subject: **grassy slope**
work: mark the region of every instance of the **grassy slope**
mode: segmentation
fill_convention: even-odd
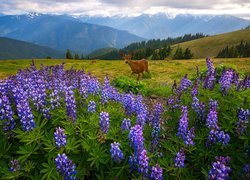
[[[238,44],[243,40],[247,42],[250,42],[250,29],[244,29],[246,30],[241,30],[223,34],[203,38],[186,42],[178,44],[172,46],[173,48],[173,52],[175,52],[178,46],[182,47],[183,48],[190,48],[191,50],[194,54],[194,58],[214,57],[218,54],[219,51],[228,45],[230,46]]]
[[[112,51],[117,50],[119,49],[113,48],[101,48],[103,49],[99,49],[87,55],[91,58],[93,58],[102,56]]]
[[[194,67],[197,65],[204,70],[206,65],[205,59],[198,59],[194,60],[185,60],[163,61],[149,61],[149,70],[151,73],[151,79],[142,79],[141,81],[145,83],[152,93],[153,94],[163,95],[161,89],[172,84],[174,79],[179,81],[187,72],[189,76],[194,76],[196,72]],[[100,60],[94,63],[90,60],[35,60],[37,65],[43,64],[48,65],[61,64],[59,63],[65,62],[66,70],[73,66],[74,68],[81,69],[83,68],[86,72],[90,72],[101,80],[102,80],[105,75],[108,74],[111,80],[115,77],[124,76],[130,76],[131,72],[129,66],[122,61]],[[7,77],[7,76],[15,74],[18,70],[28,67],[31,61],[32,60],[2,60],[0,68],[0,79]],[[215,67],[222,65],[230,66],[236,69],[240,72],[244,74],[250,74],[250,58],[242,58],[240,59],[215,59],[214,62]],[[136,75],[133,75],[132,78],[136,79]]]
[[[64,57],[64,53],[47,47],[38,45],[31,43],[8,38],[0,37],[0,59],[15,59],[34,58],[45,58],[49,56],[53,58],[62,58]]]

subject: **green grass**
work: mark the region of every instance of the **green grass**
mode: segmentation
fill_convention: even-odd
[[[196,72],[195,67],[197,64],[201,70],[206,70],[206,64],[205,59],[196,59],[194,60],[174,60],[168,61],[164,60],[154,61],[149,61],[149,67],[150,75],[146,75],[140,80],[146,85],[147,91],[150,95],[153,94],[158,95],[165,96],[166,89],[170,87],[175,79],[177,82],[187,73],[190,75],[187,77],[194,77]],[[135,79],[137,78],[137,75],[131,75],[130,67],[121,60],[114,61],[108,60],[99,60],[93,63],[91,60],[42,60],[35,60],[36,64],[39,68],[41,64],[48,65],[53,65],[62,63],[66,63],[65,64],[66,69],[73,67],[77,69],[84,69],[86,73],[87,71],[98,77],[102,81],[106,74],[109,76],[110,80],[112,80],[115,78],[125,76]],[[18,72],[18,69],[23,69],[30,66],[31,60],[0,60],[0,79],[6,78],[7,76],[12,75]],[[243,74],[250,74],[250,58],[239,58],[235,59],[214,59],[213,61],[216,68],[222,65],[235,68],[235,69]]]
[[[236,45],[240,43],[242,39],[246,42],[250,42],[250,29],[244,29],[246,30],[241,30],[223,34],[207,37],[190,41],[178,44],[172,46],[173,48],[173,52],[175,52],[178,46],[184,48],[182,49],[190,48],[191,50],[194,54],[194,58],[213,57],[215,57],[221,49],[225,48],[227,45],[230,46]]]

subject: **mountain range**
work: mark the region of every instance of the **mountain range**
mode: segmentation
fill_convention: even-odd
[[[123,30],[118,30],[110,27],[80,22],[71,17],[64,15],[55,15],[32,13],[24,15],[16,15],[0,16],[0,36],[12,38],[50,47],[59,50],[64,51],[68,49],[78,53],[88,53],[95,50],[105,47],[110,47],[121,48],[131,43],[144,40],[144,38],[139,37],[128,32]]]
[[[180,36],[187,34],[203,33],[207,35],[213,35],[232,31],[244,28],[250,25],[250,21],[226,15],[178,15],[174,17],[168,15],[164,13],[160,13],[153,15],[145,14],[135,17],[117,16],[107,17],[85,16],[71,16],[66,14],[62,15],[58,15],[34,13],[27,13],[29,14],[15,15],[8,15],[0,14],[0,36],[25,41],[55,49],[64,53],[68,48],[74,53],[80,53],[87,54],[102,48],[122,48],[134,42],[138,42],[154,38],[164,39],[168,37],[173,37]]]
[[[233,31],[241,29],[246,27],[250,25],[250,21],[232,16],[226,15],[196,15],[186,14],[178,15],[174,17],[168,15],[164,13],[158,13],[153,15],[143,14],[139,16],[133,17],[122,17],[118,16],[108,17],[79,16],[74,17],[84,22],[102,25],[112,27],[118,29],[125,30],[131,33],[144,38],[149,39],[158,38],[163,39],[168,37],[172,37],[183,36],[184,34],[188,34],[203,33],[207,35],[212,35],[224,33]]]
[[[64,53],[50,48],[29,43],[22,41],[12,39],[3,37],[0,37],[0,59],[23,59],[42,58],[49,58],[47,57],[54,58],[63,58],[65,57]]]

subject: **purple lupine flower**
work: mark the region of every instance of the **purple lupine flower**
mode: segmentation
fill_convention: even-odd
[[[57,148],[58,148],[62,147],[66,145],[66,136],[64,131],[65,130],[59,127],[57,127],[55,132],[54,133],[54,138]]]
[[[56,158],[55,157],[55,162],[57,170],[63,175],[65,179],[76,179],[75,174],[76,176],[76,166],[64,153],[62,154],[58,154]]]
[[[234,71],[231,69],[227,70],[225,70],[221,76],[219,82],[221,84],[221,88],[219,89],[224,93],[222,94],[227,94],[228,91],[230,87],[232,82],[233,82],[233,77]]]
[[[152,130],[151,137],[152,135],[151,151],[153,152],[155,148],[158,144],[158,140],[160,131],[160,121],[161,115],[163,111],[163,108],[161,104],[159,103],[157,103],[154,108],[152,122]]]
[[[177,136],[183,139],[183,140],[186,139],[186,135],[188,131],[188,111],[186,106],[182,106],[182,114],[180,118],[179,125],[178,129]]]
[[[215,111],[218,107],[218,102],[216,100],[210,99],[209,100],[209,109],[214,109]]]
[[[34,117],[31,111],[29,104],[27,93],[20,85],[18,85],[12,89],[16,103],[17,110],[18,116],[20,120],[23,127],[24,131],[29,131],[33,130],[36,126],[34,121]]]
[[[74,122],[75,122],[77,114],[76,113],[76,103],[74,95],[73,87],[69,86],[71,87],[66,87],[65,90],[65,96],[66,110],[68,118]]]
[[[91,77],[93,78],[90,78],[88,82],[88,87],[87,85],[88,89],[88,94],[92,94],[97,95],[99,93],[100,89],[100,84],[97,78]]]
[[[167,104],[168,105],[173,105],[175,101],[174,96],[172,96],[168,99]]]
[[[187,90],[189,86],[190,87],[192,84],[192,82],[191,81],[187,79],[187,73],[182,79],[180,83],[180,85],[178,89],[179,93],[180,92]]]
[[[149,164],[149,159],[147,155],[147,152],[144,148],[143,150],[139,152],[138,157],[138,163],[139,169],[139,173],[143,174],[143,176],[147,176],[148,172]]]
[[[20,165],[18,160],[16,159],[12,160],[10,163],[11,165],[10,170],[11,172],[15,172],[20,170]]]
[[[124,108],[127,115],[132,115],[133,111],[133,103],[134,105],[133,98],[134,100],[133,94],[129,93],[130,94],[124,94],[122,97],[122,103]]]
[[[135,151],[138,152],[144,147],[143,142],[144,141],[142,128],[141,126],[137,124],[137,125],[134,126],[130,129],[129,138],[130,141],[132,146],[133,146]]]
[[[121,125],[121,128],[124,132],[124,130],[129,130],[131,126],[131,120],[129,119],[124,118]]]
[[[162,168],[158,165],[154,166],[153,165],[151,172],[151,179],[154,180],[163,180],[163,172]]]
[[[106,112],[101,112],[100,114],[100,118],[99,122],[100,126],[100,129],[102,133],[107,134],[108,132],[109,127],[110,123],[109,114]]]
[[[147,118],[147,113],[148,113],[146,109],[142,109],[142,111],[141,112],[137,114],[136,119],[136,123],[142,126],[143,127],[146,122]]]
[[[209,72],[214,72],[215,70],[212,60],[210,58],[206,58],[206,64]]]
[[[217,123],[218,123],[218,118],[217,111],[214,109],[210,109],[210,111],[207,117],[207,121],[206,123],[208,128],[209,128],[213,129],[218,130],[220,129]]]
[[[193,98],[192,107],[192,108],[196,113],[197,120],[201,123],[203,123],[205,120],[205,104],[203,102],[199,102],[199,99],[198,98],[194,96]]]
[[[110,148],[111,157],[115,162],[120,163],[121,161],[122,159],[123,161],[124,157],[123,153],[120,148],[120,143],[116,142],[112,143],[111,144],[111,150]]]
[[[138,170],[137,163],[138,165],[137,160],[137,158],[133,155],[131,156],[129,156],[129,162],[130,170],[133,171],[137,171]]]
[[[185,157],[186,159],[185,153],[183,148],[181,148],[179,152],[176,154],[175,163],[175,167],[182,168],[184,168],[185,164],[184,165]]]
[[[96,105],[95,101],[90,100],[88,106],[88,112],[92,113],[96,112]]]
[[[247,126],[249,122],[249,118],[248,118],[250,114],[250,111],[247,109],[245,110],[242,108],[241,107],[238,113],[238,118],[239,120],[236,125],[236,132],[239,136],[240,135],[244,134],[247,128]]]
[[[208,142],[207,140],[206,145],[209,146],[212,144],[215,144],[217,141],[223,145],[227,145],[229,143],[230,139],[230,138],[229,134],[225,133],[226,132],[213,129],[211,130],[210,130],[208,138]]]
[[[191,94],[192,97],[196,97],[198,94],[198,82],[196,81],[192,89]]]
[[[230,138],[229,134],[228,134],[223,131],[219,131],[217,138],[219,143],[221,143],[223,145],[227,145],[229,143],[230,139]]]
[[[219,157],[215,157],[216,161],[212,163],[212,168],[209,172],[208,179],[211,180],[215,180],[222,179],[220,180],[227,179],[228,179],[229,175],[230,171],[231,173],[231,169],[228,165],[230,161],[230,157],[226,156],[227,157],[220,156]]]
[[[2,96],[0,92],[0,120],[5,120],[3,124],[3,131],[6,132],[11,133],[12,130],[15,129],[16,122],[15,121],[13,117],[14,113],[12,109],[10,101],[8,97],[3,93],[2,92]]]
[[[195,136],[194,131],[195,130],[194,127],[192,128],[187,132],[186,136],[185,141],[184,140],[185,145],[189,145],[193,146],[194,145],[194,141],[193,140]]]

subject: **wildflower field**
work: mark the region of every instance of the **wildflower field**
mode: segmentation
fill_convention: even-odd
[[[161,94],[165,92],[166,101],[156,102],[150,107],[147,103],[147,93],[140,93],[141,86],[133,88],[136,84],[126,91],[122,91],[126,85],[112,81],[109,75],[102,80],[86,72],[81,68],[65,69],[64,64],[48,66],[39,66],[33,62],[29,67],[18,71],[15,75],[11,75],[0,81],[0,179],[7,179],[164,179],[250,179],[250,129],[249,125],[250,105],[250,78],[249,69],[244,70],[244,64],[237,69],[232,66],[216,66],[211,59],[206,58],[206,67],[202,68],[194,67],[185,72],[175,74],[175,82],[170,76],[165,85],[163,81],[156,85],[167,87],[161,89]],[[145,78],[146,83],[155,78],[154,73]],[[132,90],[136,90],[134,95]]]

